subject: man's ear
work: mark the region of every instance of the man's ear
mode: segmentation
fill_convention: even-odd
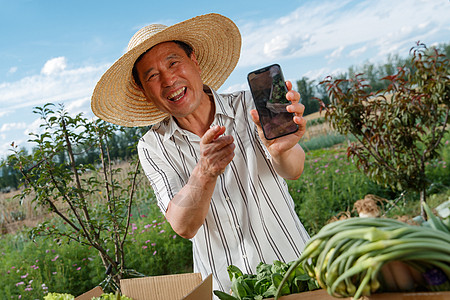
[[[141,85],[139,85],[134,82],[134,84],[139,91],[144,92],[144,91]]]
[[[142,83],[140,84],[139,85],[136,81],[136,79],[138,79],[140,83],[141,82],[139,78],[139,76],[137,70],[136,64],[135,64],[132,69],[132,74],[131,78],[135,87],[142,92],[143,92]]]

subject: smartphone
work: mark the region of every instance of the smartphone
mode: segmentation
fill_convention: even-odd
[[[294,114],[287,111],[286,106],[290,105],[290,101],[286,100],[287,89],[281,68],[277,63],[269,66],[259,69],[249,73],[247,78],[259,117],[262,128],[266,139],[271,140],[283,136],[294,133],[298,130],[298,125],[293,120]]]

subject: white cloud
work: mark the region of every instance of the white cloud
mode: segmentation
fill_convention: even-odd
[[[38,118],[36,118],[33,122],[26,127],[24,131],[23,130],[24,135],[28,135],[27,136],[31,133],[37,134],[41,132],[41,130],[40,125],[44,123],[43,122],[42,119]]]
[[[311,80],[322,80],[325,75],[328,74],[332,71],[329,68],[325,67],[323,68],[318,69],[314,70],[311,70],[305,73],[303,76]]]
[[[84,98],[73,101],[69,103],[66,107],[67,111],[71,112],[75,112],[73,113],[76,114],[79,112],[79,109],[85,106],[87,105],[85,104],[90,104],[90,97],[84,97]]]
[[[17,66],[13,66],[15,67],[11,67],[8,72],[8,73],[12,74],[16,72],[17,72],[18,68]]]
[[[265,43],[263,48],[263,52],[267,57],[272,58],[280,56],[289,45],[289,40],[287,35],[279,35],[272,38],[272,39]]]
[[[351,51],[348,56],[351,57],[357,57],[366,52],[367,50],[367,46],[362,46],[364,47],[361,47]]]
[[[0,144],[0,157],[5,157],[10,154],[12,154],[11,150],[10,152],[11,146],[11,142],[5,142]]]
[[[5,111],[9,110],[12,111],[19,108],[38,106],[49,102],[56,103],[62,103],[89,97],[94,89],[96,83],[108,66],[102,65],[83,67],[72,69],[68,69],[65,65],[65,60],[51,60],[46,63],[41,74],[25,77],[17,81],[0,83],[0,104]]]
[[[78,115],[76,114],[82,113],[84,118],[85,117],[90,117],[94,114],[90,114],[91,109],[90,104],[91,96],[90,98],[90,94],[88,97],[81,98],[77,100],[72,101],[65,106],[65,108],[70,115],[73,116]]]
[[[66,59],[65,57],[58,57],[49,60],[45,63],[41,71],[41,74],[47,75],[51,75],[55,74],[60,73],[65,70],[67,66]]]
[[[0,117],[2,117],[6,116],[12,112],[9,110],[4,109],[6,110],[1,110],[0,113]]]
[[[373,51],[378,59],[385,58],[388,53],[400,51],[406,55],[413,43],[419,39],[425,42],[440,30],[449,31],[448,18],[450,7],[448,1],[403,0],[395,1],[388,0],[372,1],[327,1],[307,3],[282,18],[262,20],[258,22],[244,24],[241,28],[243,44],[240,67],[244,67],[265,64],[276,59],[301,58],[313,55],[325,54],[339,49],[328,58],[338,58],[340,54],[350,57],[345,52],[339,54],[340,49],[352,49],[359,47],[358,51],[354,50],[351,55],[364,54],[362,45],[367,43],[374,46]]]
[[[237,91],[245,90],[249,90],[248,84],[246,83],[243,83],[239,84],[235,84],[228,87],[223,90],[219,91],[222,93],[231,93]]]
[[[75,114],[83,112],[85,117],[91,113],[89,102],[92,93],[96,83],[103,73],[108,68],[109,64],[96,65],[73,68],[69,67],[64,56],[47,61],[41,70],[40,74],[24,77],[16,81],[0,83],[0,105],[2,108],[0,115],[2,119],[0,123],[0,131],[6,135],[4,140],[9,142],[6,148],[0,149],[0,157],[9,153],[9,149],[10,141],[14,140],[15,144],[26,145],[29,133],[40,133],[39,125],[42,123],[36,114],[36,120],[30,124],[26,124],[21,122],[14,123],[17,118],[10,119],[12,114],[20,114],[25,111],[29,114],[34,106],[41,106],[47,103],[53,103],[55,104],[64,103],[70,114]],[[8,115],[9,119],[5,119]]]
[[[427,21],[423,23],[420,23],[416,26],[420,29],[424,29],[428,28],[431,23],[432,22]]]
[[[332,52],[331,54],[326,56],[327,59],[331,61],[337,59],[339,59],[342,55],[343,49],[344,51],[344,46],[341,46],[339,47]]]
[[[13,129],[21,129],[26,128],[27,124],[24,122],[18,122],[16,123],[5,123],[1,126],[0,131],[1,132],[7,132]]]

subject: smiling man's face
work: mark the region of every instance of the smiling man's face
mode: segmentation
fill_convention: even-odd
[[[177,44],[173,42],[165,42],[155,46],[145,54],[142,57],[136,64],[136,69],[140,80],[142,84],[142,90],[148,101],[152,101],[159,110],[168,113],[176,118],[183,118],[193,113],[199,106],[205,94],[203,90],[203,83],[200,74],[201,70],[194,54],[188,57],[185,51]]]

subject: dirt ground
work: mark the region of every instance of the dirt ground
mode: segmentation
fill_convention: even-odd
[[[44,209],[35,207],[35,206],[31,201],[31,197],[25,197],[22,201],[18,198],[14,199],[13,197],[21,193],[20,189],[17,191],[13,191],[6,193],[0,193],[0,233],[3,234],[14,233],[25,227],[32,227],[46,219],[49,215]]]

